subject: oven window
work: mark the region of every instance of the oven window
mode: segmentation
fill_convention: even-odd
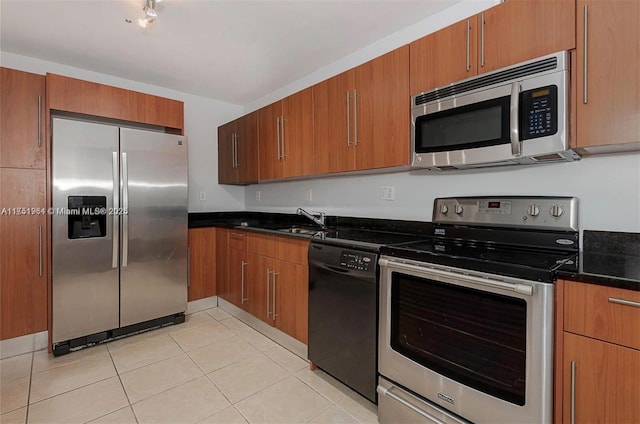
[[[423,115],[417,118],[415,124],[415,145],[416,153],[426,153],[467,149],[483,147],[510,143],[509,132],[509,118],[510,96],[485,101],[440,112]]]
[[[524,300],[444,283],[394,272],[392,276],[391,317],[390,321],[392,349],[420,364],[455,381],[506,401],[519,405],[525,405],[526,327],[526,304]]]

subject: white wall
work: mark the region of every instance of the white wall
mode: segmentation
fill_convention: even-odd
[[[217,184],[217,127],[243,114],[243,107],[139,82],[128,80],[69,66],[5,52],[0,52],[0,61],[2,66],[40,74],[48,72],[105,84],[179,100],[184,102],[185,135],[189,138],[189,211],[209,211],[244,210],[244,188]],[[206,192],[206,201],[199,201],[199,192]]]
[[[434,173],[420,170],[389,174],[342,176],[255,185],[246,188],[246,210],[294,213],[297,207],[325,212],[334,215],[431,221],[434,198],[452,196],[497,195],[539,195],[574,196],[579,199],[579,225],[581,229],[640,232],[640,153],[623,155],[592,157],[576,162]],[[395,186],[395,201],[381,200],[381,189],[383,185]],[[306,202],[306,189],[311,189],[313,202]],[[261,201],[256,201],[256,191],[260,191]]]

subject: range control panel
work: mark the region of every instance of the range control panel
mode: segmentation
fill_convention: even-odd
[[[460,224],[514,227],[523,228],[528,227],[540,229],[578,231],[578,199],[574,197],[518,196],[511,197],[477,197],[439,198],[434,200],[433,222],[444,224]]]
[[[350,269],[365,271],[369,271],[370,269],[374,269],[375,265],[375,255],[360,252],[348,251],[342,251],[340,258],[340,266]]]

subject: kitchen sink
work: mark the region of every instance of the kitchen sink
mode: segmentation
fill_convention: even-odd
[[[295,227],[287,227],[289,228],[278,229],[278,231],[287,232],[287,233],[296,234],[310,235],[315,234],[323,230],[319,229],[314,229]]]

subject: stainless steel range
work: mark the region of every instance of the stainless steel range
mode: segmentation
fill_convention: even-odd
[[[552,400],[554,272],[558,267],[574,264],[578,249],[577,199],[569,197],[473,197],[435,199],[432,237],[427,240],[382,248],[380,262],[379,381],[379,420],[381,424],[404,422],[546,423],[552,421]]]

